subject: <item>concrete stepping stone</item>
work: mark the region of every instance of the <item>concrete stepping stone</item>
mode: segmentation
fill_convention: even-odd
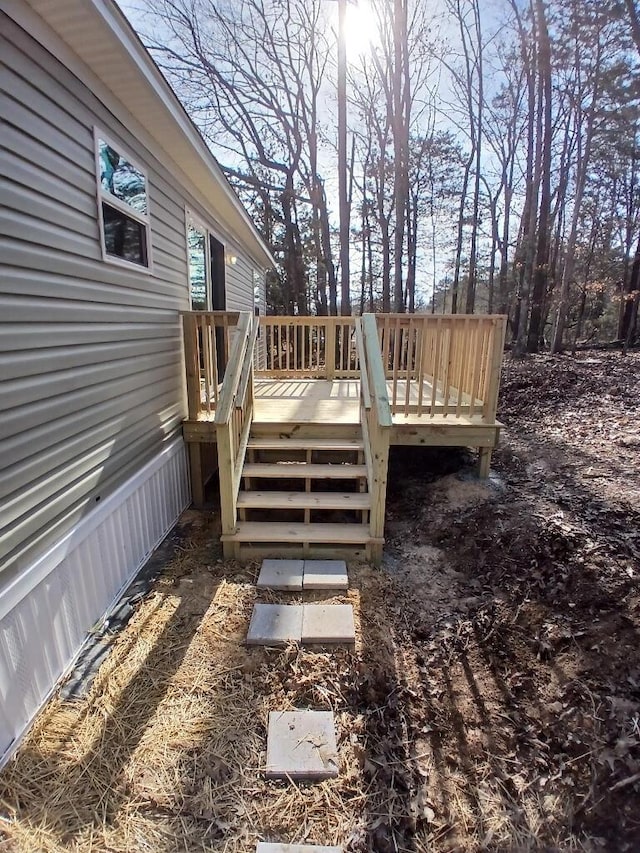
[[[262,645],[273,646],[286,645],[292,642],[301,643],[303,611],[303,605],[255,604],[252,615],[247,637],[247,645]]]
[[[266,777],[312,781],[336,777],[338,773],[337,750],[333,713],[324,711],[311,711],[301,710],[289,712],[276,711],[269,713],[266,766],[265,773]]]
[[[305,643],[323,643],[327,644],[350,643],[355,643],[355,629],[353,607],[349,604],[304,604],[303,609],[301,641]]]
[[[290,844],[260,842],[257,843],[256,853],[342,853],[342,847]]]
[[[344,590],[348,589],[348,577],[347,573],[346,562],[342,560],[304,560],[304,571],[303,588],[306,590]]]
[[[257,588],[292,591],[301,591],[303,587],[303,577],[304,561],[289,559],[265,559],[262,563],[257,583]]]

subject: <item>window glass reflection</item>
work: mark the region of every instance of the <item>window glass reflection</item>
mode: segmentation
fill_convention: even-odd
[[[146,183],[144,174],[133,165],[103,140],[99,138],[98,142],[100,169],[100,180],[102,189],[121,201],[129,205],[141,215],[147,215]]]
[[[206,235],[191,224],[188,227],[187,240],[188,244],[191,305],[192,310],[207,310],[207,286],[206,263]]]

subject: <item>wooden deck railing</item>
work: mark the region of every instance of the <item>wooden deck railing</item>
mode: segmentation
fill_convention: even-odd
[[[260,321],[264,342],[266,361],[265,368],[257,371],[257,375],[278,378],[298,378],[307,377],[328,379],[339,378],[354,378],[359,376],[359,365],[355,339],[355,317],[301,316],[289,317],[261,316]]]
[[[212,415],[218,404],[225,365],[229,362],[231,341],[240,316],[238,312],[212,311],[214,312],[184,312],[182,316],[187,383],[188,417],[195,420],[204,414]]]
[[[371,542],[370,549],[373,562],[379,562],[382,557],[390,434],[393,423],[388,396],[386,379],[378,341],[375,317],[369,314],[356,320],[355,331],[360,368],[360,405],[365,457],[368,471],[369,490],[371,495],[371,507],[369,519]]]
[[[441,415],[459,418],[479,416],[486,422],[495,421],[500,372],[507,318],[500,316],[452,315],[402,315],[377,315],[378,336],[386,379],[390,386],[390,404],[393,413],[429,417]]]
[[[221,502],[221,525],[223,534],[234,533],[237,521],[237,500],[253,413],[254,396],[253,379],[253,358],[258,326],[248,312],[241,312],[215,414],[216,435]]]

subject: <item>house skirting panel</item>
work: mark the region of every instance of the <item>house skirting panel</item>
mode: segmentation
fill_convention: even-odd
[[[9,758],[36,714],[73,663],[91,627],[101,619],[169,531],[190,501],[188,470],[184,444],[181,437],[166,448],[102,503],[90,512],[61,540],[20,575],[0,596],[0,766]]]

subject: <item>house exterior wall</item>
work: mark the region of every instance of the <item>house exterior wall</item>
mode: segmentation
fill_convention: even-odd
[[[171,168],[157,160],[75,76],[7,16],[3,16],[1,31],[3,141],[2,172],[3,219],[2,284],[0,288],[0,455],[0,588],[136,470],[176,436],[185,413],[179,311],[189,309],[185,224],[185,204],[220,233],[221,229],[183,186],[171,182]],[[150,216],[152,273],[102,261],[98,227],[94,150],[94,125],[134,155],[147,172]],[[237,265],[227,268],[227,308],[254,310],[251,266],[239,251]]]
[[[254,307],[253,269],[247,258],[241,255],[237,255],[237,260],[235,264],[227,266],[226,277],[227,310],[248,311],[253,315]]]
[[[25,727],[77,653],[87,632],[172,526],[191,497],[180,424],[186,412],[180,311],[189,309],[185,209],[191,209],[224,240],[224,224],[214,222],[197,189],[176,181],[171,163],[133,134],[119,103],[96,97],[89,86],[0,8],[0,194],[4,205],[0,213],[0,710],[0,760],[8,755]],[[103,261],[100,240],[93,128],[98,127],[146,170],[150,220],[151,269],[147,271]],[[228,279],[227,307],[254,309],[251,267],[236,240],[237,263]],[[142,484],[141,473],[153,469],[153,477]]]

